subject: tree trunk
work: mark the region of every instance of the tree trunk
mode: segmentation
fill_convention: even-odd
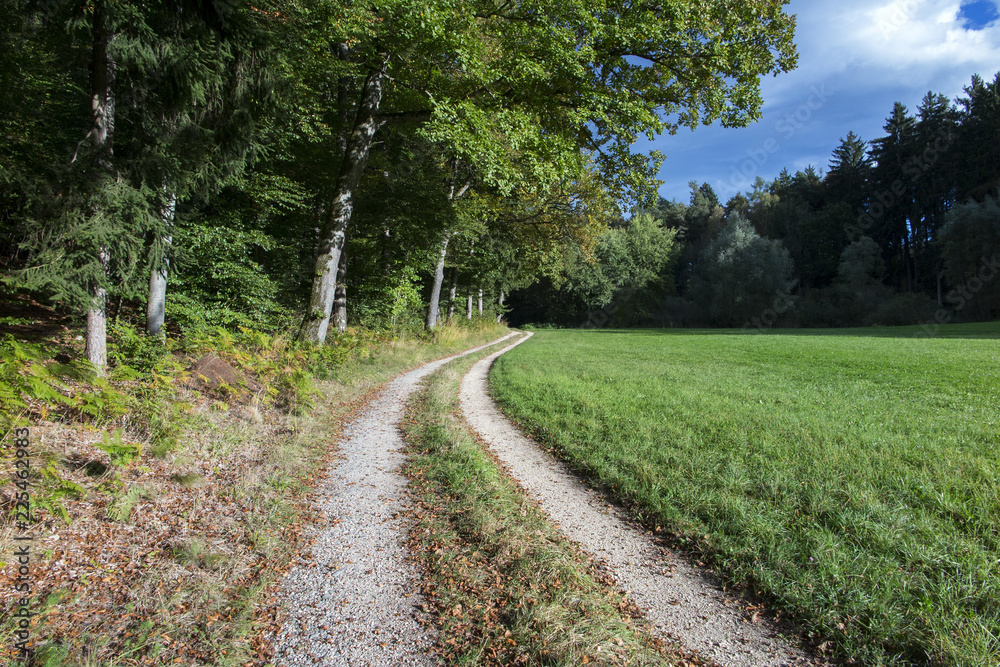
[[[91,64],[91,119],[90,136],[92,144],[94,166],[91,173],[95,186],[99,188],[104,177],[110,173],[113,153],[114,116],[114,98],[113,89],[115,70],[114,62],[109,56],[108,49],[111,37],[107,29],[105,18],[105,6],[103,0],[96,0],[94,7]],[[99,374],[104,375],[107,363],[106,312],[107,306],[107,292],[104,286],[110,259],[108,247],[101,245],[97,251],[97,260],[102,268],[102,276],[90,289],[91,303],[86,316],[85,349],[87,358],[96,368]],[[89,214],[96,217],[100,212],[93,206]]]
[[[468,320],[471,320],[473,315],[473,295],[471,289],[470,289],[467,296],[467,314],[466,316]]]
[[[435,270],[434,278],[428,311],[426,325],[428,329],[434,329],[438,323],[440,298],[441,289],[444,281],[444,268],[447,255],[447,248],[451,236],[451,232],[445,232],[442,239],[440,246],[439,258]]]
[[[335,293],[333,319],[338,332],[345,333],[347,326],[347,291],[346,286],[347,254],[345,246],[342,250],[339,260],[337,275],[337,285]]]
[[[152,269],[150,277],[146,319],[146,330],[149,335],[159,336],[163,334],[162,328],[165,320],[165,307],[167,280],[169,261],[167,254],[172,241],[171,231],[175,215],[176,199],[174,193],[168,193],[164,207],[161,214],[166,232],[162,240],[164,247],[161,267]]]
[[[360,103],[354,125],[341,166],[333,199],[328,209],[328,218],[315,266],[315,270],[308,311],[299,334],[299,340],[320,344],[325,341],[331,316],[337,281],[337,272],[346,231],[353,211],[353,196],[365,167],[373,138],[381,123],[377,115],[382,97],[382,87],[388,73],[388,60],[384,60],[377,68],[369,73],[362,90]]]
[[[497,316],[497,321],[498,325],[501,322],[503,315],[502,311],[504,304],[504,291],[501,289],[499,293],[498,302],[500,312]]]
[[[92,302],[86,317],[85,344],[85,350],[88,360],[97,368],[98,374],[103,376],[107,365],[107,348],[106,323],[107,293],[104,287],[98,285],[91,289]],[[109,258],[107,250],[102,248],[99,257],[100,262],[106,271]]]
[[[483,289],[479,287],[478,294],[478,311],[480,316],[482,316],[484,312],[483,293]]]
[[[450,290],[449,295],[448,320],[450,322],[454,320],[455,310],[455,305],[457,294],[458,269],[456,266],[453,270]]]

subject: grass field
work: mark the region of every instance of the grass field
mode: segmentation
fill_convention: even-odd
[[[707,556],[731,581],[746,583],[789,612],[841,655],[866,664],[999,665],[1000,653],[1000,325],[942,327],[935,338],[919,337],[917,328],[759,333],[666,331],[547,331],[499,359],[491,376],[494,393],[507,412],[582,471],[599,481],[649,522],[656,523]]]

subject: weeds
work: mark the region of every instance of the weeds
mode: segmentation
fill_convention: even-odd
[[[439,649],[448,664],[504,665],[515,664],[574,665],[578,664],[629,665],[672,664],[672,656],[664,652],[630,616],[627,599],[597,579],[585,556],[574,550],[470,436],[463,422],[452,414],[457,408],[457,383],[474,359],[454,361],[430,379],[430,386],[418,395],[409,407],[406,435],[412,457],[407,472],[422,498],[410,537],[426,576],[423,592],[433,607],[439,630]]]

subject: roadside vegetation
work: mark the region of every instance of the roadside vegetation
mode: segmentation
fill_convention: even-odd
[[[109,372],[101,379],[86,362],[72,362],[79,352],[78,329],[55,327],[56,314],[40,310],[17,326],[50,333],[31,342],[27,329],[0,339],[0,434],[9,445],[15,425],[30,431],[30,495],[33,522],[24,530],[14,522],[14,447],[2,448],[0,496],[5,518],[0,529],[0,605],[15,609],[14,566],[14,537],[30,533],[33,665],[158,665],[162,664],[267,665],[271,656],[270,637],[283,620],[274,584],[303,544],[299,534],[313,516],[304,500],[326,461],[334,454],[342,420],[364,399],[398,373],[420,363],[495,339],[505,330],[492,319],[475,319],[463,326],[441,326],[432,334],[377,333],[348,330],[323,347],[297,344],[288,336],[207,327],[162,340],[145,337],[123,321],[111,327]],[[7,614],[0,625],[4,662],[11,657],[13,617]]]
[[[651,638],[639,613],[584,554],[570,544],[471,435],[458,414],[458,383],[470,366],[490,351],[446,365],[410,403],[405,434],[411,456],[407,471],[418,499],[411,534],[412,550],[424,571],[423,591],[438,632],[438,651],[449,665],[580,665],[647,665],[684,664],[681,656]]]
[[[500,358],[492,374],[492,388],[505,410],[541,441],[628,506],[641,519],[674,535],[677,544],[711,561],[730,582],[771,600],[838,655],[871,665],[981,665],[1000,664],[1000,494],[1000,324],[938,328],[939,337],[927,338],[921,328],[769,332],[765,334],[734,331],[542,331],[529,343]]]

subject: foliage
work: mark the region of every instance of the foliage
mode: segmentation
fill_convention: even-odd
[[[945,297],[948,304],[966,317],[974,311],[979,317],[988,318],[1000,313],[1000,250],[1000,207],[997,196],[987,196],[980,202],[969,202],[950,210],[940,236],[945,275],[954,289]]]
[[[280,285],[255,258],[275,248],[275,241],[263,232],[255,229],[245,230],[217,221],[213,224],[179,224],[177,230],[176,242],[182,248],[174,278],[174,290],[167,304],[168,316],[186,329],[219,326],[235,330],[239,327],[274,330],[289,325],[290,311],[280,303]]]
[[[695,300],[703,305],[712,323],[725,326],[740,326],[767,311],[777,299],[784,298],[794,286],[792,262],[787,251],[781,242],[764,238],[757,234],[748,221],[737,214],[731,214],[718,236],[708,243],[699,258],[699,263],[691,281],[690,290]]]
[[[123,441],[121,429],[115,429],[113,432],[104,434],[101,442],[96,445],[98,448],[107,453],[110,458],[112,465],[119,466],[126,466],[132,461],[140,457],[142,453],[142,448],[141,443],[135,443]]]

